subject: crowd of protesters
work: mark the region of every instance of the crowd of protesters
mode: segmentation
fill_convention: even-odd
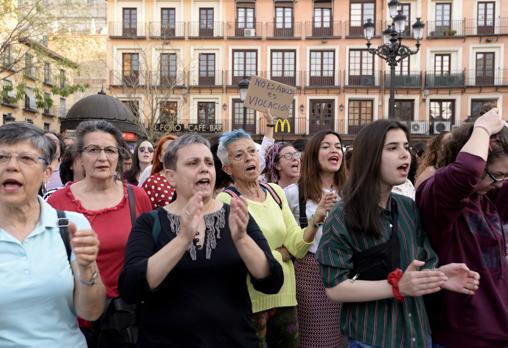
[[[156,142],[140,141],[131,152],[120,131],[106,121],[84,121],[77,127],[75,140],[63,142],[57,134],[44,132],[29,123],[10,123],[0,128],[0,347],[137,347],[368,348],[372,347],[459,348],[508,348],[508,125],[495,107],[475,119],[470,118],[456,129],[433,136],[428,143],[411,144],[406,126],[397,120],[379,120],[364,126],[347,147],[339,133],[327,129],[305,139],[305,144],[274,141],[274,117],[263,113],[268,129],[259,145],[243,129],[233,130],[210,142],[198,134],[164,135]]]

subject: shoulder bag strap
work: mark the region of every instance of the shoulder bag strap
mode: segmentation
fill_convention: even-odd
[[[282,209],[282,201],[278,194],[277,193],[272,187],[271,185],[263,183],[260,183],[260,186],[270,193],[270,194],[277,204],[279,205],[280,209]]]
[[[60,235],[62,239],[66,249],[66,252],[68,260],[70,261],[71,253],[72,249],[71,251],[69,232],[68,228],[69,220],[68,220],[64,211],[57,210],[58,224]]]
[[[136,213],[135,200],[135,196],[131,185],[127,183],[128,199],[130,211],[131,223],[131,227],[134,227],[136,219]]]
[[[303,185],[299,181],[298,186],[299,206],[299,223],[301,228],[304,228],[308,226],[308,220],[306,214],[306,201],[304,197],[303,189]]]

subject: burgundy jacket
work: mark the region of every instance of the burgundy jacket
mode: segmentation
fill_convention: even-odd
[[[453,262],[463,262],[471,269],[480,273],[480,286],[475,295],[471,296],[443,290],[427,299],[427,308],[431,322],[433,341],[449,348],[508,348],[508,264],[505,258],[507,247],[501,223],[508,220],[508,182],[500,189],[485,195],[479,195],[473,192],[474,187],[480,182],[485,170],[485,161],[477,156],[461,152],[454,163],[438,170],[434,175],[419,186],[416,195],[416,202],[421,211],[423,226],[431,241],[432,246],[439,256],[441,266]]]

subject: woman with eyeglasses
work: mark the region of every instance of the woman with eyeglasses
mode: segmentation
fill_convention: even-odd
[[[61,220],[58,212],[37,195],[40,186],[50,178],[52,171],[50,164],[55,157],[55,145],[35,126],[25,123],[11,123],[0,126],[0,348],[34,347],[86,348],[86,341],[78,327],[76,315],[91,320],[97,319],[103,311],[105,302],[105,289],[99,276],[96,261],[99,243],[96,235],[83,215],[73,212],[64,212]]]
[[[150,142],[145,140],[139,143],[136,147],[132,156],[132,165],[130,169],[124,174],[124,179],[129,183],[137,186],[139,179],[140,175],[147,167],[151,165],[154,157],[154,150],[153,146]]]
[[[76,148],[85,173],[84,179],[75,183],[69,183],[62,189],[50,196],[48,201],[53,207],[81,213],[89,220],[92,227],[97,234],[101,245],[97,260],[98,267],[106,287],[108,297],[111,301],[109,306],[101,320],[100,326],[93,326],[89,323],[83,323],[82,328],[88,335],[90,347],[132,347],[134,343],[128,335],[129,328],[117,328],[109,322],[115,316],[115,309],[123,306],[118,291],[118,278],[124,262],[125,249],[132,226],[132,222],[140,214],[151,210],[151,205],[148,198],[143,190],[135,186],[124,183],[118,175],[122,165],[124,141],[121,132],[107,121],[85,121],[80,124],[76,131]],[[112,326],[106,331],[107,325]],[[93,339],[99,340],[94,344]]]
[[[223,166],[223,170],[232,177],[234,184],[218,195],[216,199],[228,204],[237,196],[243,197],[248,204],[248,211],[259,226],[269,244],[275,258],[282,266],[284,274],[284,284],[278,294],[268,295],[258,292],[249,284],[249,292],[252,303],[252,310],[254,314],[253,323],[257,331],[260,347],[298,347],[298,327],[296,309],[297,302],[296,297],[295,272],[292,260],[282,254],[286,250],[297,259],[304,256],[313,242],[317,229],[317,225],[324,220],[323,214],[309,220],[309,226],[303,229],[299,226],[291,212],[283,190],[274,183],[266,184],[258,182],[260,161],[256,147],[251,137],[243,130],[235,130],[224,134],[220,139],[217,154]]]
[[[267,182],[271,183],[275,183],[284,188],[297,182],[300,175],[301,153],[294,148],[291,144],[284,142],[277,142],[267,150],[265,161],[265,167],[264,172]]]
[[[306,144],[306,155],[303,160],[301,175],[299,181],[284,188],[290,209],[302,228],[306,227],[309,221],[323,221],[330,210],[339,198],[339,194],[346,179],[343,161],[342,139],[338,133],[331,131],[321,131],[312,137]],[[319,268],[315,255],[322,233],[322,227],[318,224],[316,235],[313,243],[304,257],[299,260],[295,261],[296,279],[296,292],[298,304],[298,320],[301,348],[325,347],[339,347],[344,343],[337,323],[340,318],[340,305],[331,301],[327,298],[319,272]]]
[[[502,221],[508,221],[508,129],[497,109],[492,109],[472,123],[467,123],[455,129],[444,150],[444,154],[440,168],[417,188],[416,203],[421,211],[423,224],[441,264],[449,262],[464,262],[472,269],[480,273],[481,285],[474,297],[448,292],[440,292],[427,307],[432,328],[432,337],[437,347],[486,348],[508,348],[508,281],[507,246],[502,227]]]

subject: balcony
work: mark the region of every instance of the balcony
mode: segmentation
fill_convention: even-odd
[[[265,26],[266,28],[266,37],[270,39],[301,39],[303,34],[304,24],[303,22],[293,22],[290,27],[284,27],[281,23],[271,22],[267,22]]]
[[[160,71],[152,71],[150,75],[150,86],[157,86],[161,88],[172,88],[185,86],[185,73],[182,71],[177,71],[176,73],[172,72],[164,71],[166,72]]]
[[[393,86],[396,88],[421,88],[422,77],[420,72],[411,72],[406,75],[395,75],[393,82]],[[391,87],[390,73],[385,71],[384,78],[384,83],[387,88]]]
[[[117,70],[110,70],[110,86],[115,87],[119,87],[138,88],[146,86],[146,83],[149,82],[150,75],[146,71],[138,70],[127,71]]]
[[[108,24],[109,34],[110,38],[123,39],[142,39],[146,38],[146,33],[145,26],[144,22],[130,23],[128,27],[122,22],[109,22]]]
[[[465,20],[464,27],[465,35],[470,36],[480,36],[503,35],[508,35],[508,17],[496,17],[486,21],[480,24],[476,18],[470,18]]]
[[[54,117],[58,115],[58,108],[54,105],[50,106],[52,107],[44,107],[42,113],[43,116],[50,117]]]
[[[150,38],[166,40],[171,39],[181,39],[185,38],[186,32],[186,22],[176,22],[172,27],[168,23],[158,22],[149,22],[149,34]]]
[[[224,87],[225,85],[227,75],[227,71],[223,70],[201,71],[198,70],[190,72],[190,76],[189,83],[190,87]]]
[[[465,75],[463,71],[456,71],[448,74],[444,74],[426,73],[425,76],[425,88],[440,88],[461,87],[465,87]]]
[[[327,24],[319,23],[313,21],[305,22],[305,35],[306,39],[322,39],[341,38],[341,28],[342,22],[338,21],[334,21]]]
[[[235,22],[227,22],[225,25],[225,36],[232,39],[237,38],[242,39],[246,38],[247,39],[261,39],[263,35],[263,22],[256,22],[252,28],[240,28],[239,23]]]
[[[466,86],[477,87],[487,87],[504,86],[508,86],[508,69],[497,69],[490,71],[477,71],[473,69],[467,71],[466,82]]]
[[[376,73],[374,72],[371,74],[365,74],[357,75],[355,72],[354,74],[350,72],[346,71],[345,74],[345,87],[379,87],[379,79],[376,79]]]
[[[309,71],[303,71],[302,73],[305,77],[305,84],[304,84],[306,88],[337,88],[340,86],[338,81],[339,81],[340,72],[338,70],[334,71],[317,72]]]
[[[216,22],[208,23],[205,25],[199,22],[188,22],[189,32],[189,37],[196,39],[219,39],[224,38],[224,22]]]
[[[464,20],[453,20],[451,21],[427,21],[426,26],[427,34],[427,38],[448,38],[459,37],[464,36]]]
[[[353,38],[364,39],[363,24],[364,23],[358,22],[345,21],[345,38]],[[386,27],[386,23],[380,20],[375,21],[375,32],[374,37],[381,37],[383,31]]]

